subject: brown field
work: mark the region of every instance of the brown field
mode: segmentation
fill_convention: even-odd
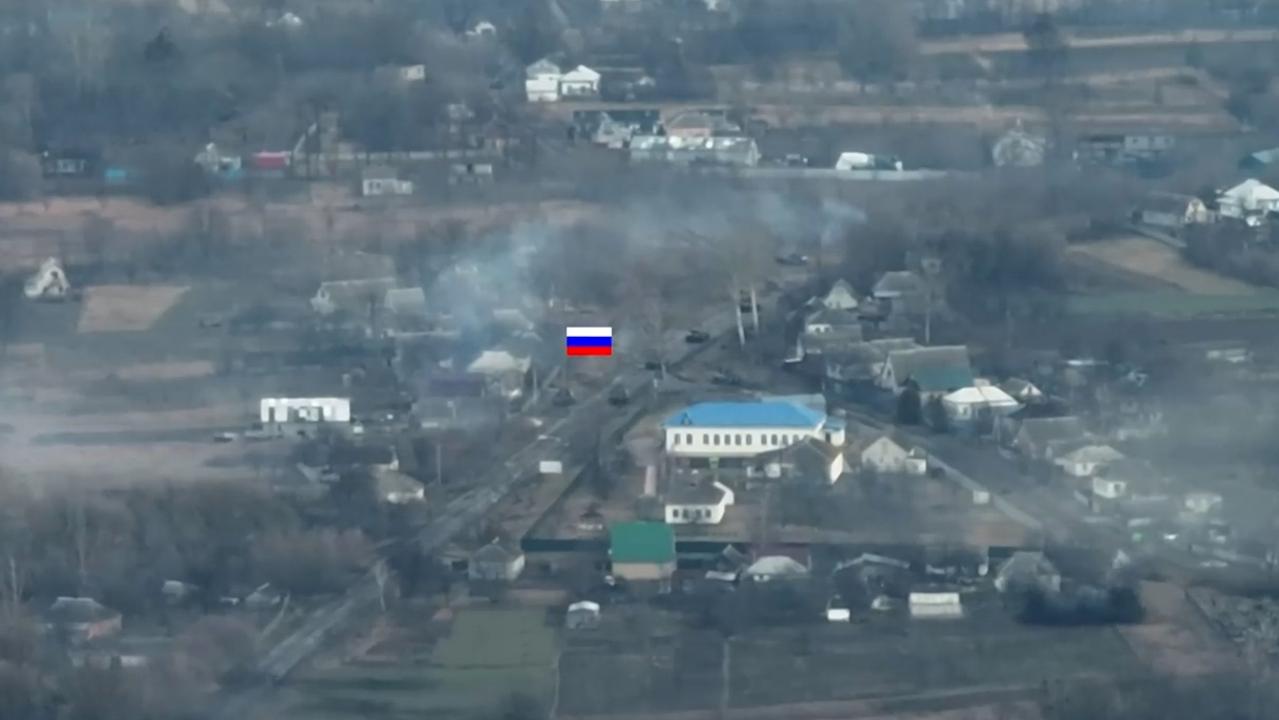
[[[85,292],[84,305],[79,321],[77,331],[81,333],[110,332],[134,332],[147,330],[185,294],[189,288],[184,286],[139,286],[105,285],[87,288]]]
[[[1178,32],[1098,37],[1068,37],[1071,50],[1098,48],[1126,48],[1143,46],[1228,43],[1257,43],[1272,42],[1279,38],[1279,33],[1269,29],[1243,30],[1217,30],[1192,29]],[[920,53],[928,55],[967,53],[1023,52],[1028,49],[1024,35],[1020,33],[1004,33],[1000,34],[927,41],[920,43]]]
[[[1142,599],[1147,611],[1147,620],[1139,625],[1121,627],[1119,632],[1133,652],[1155,672],[1186,676],[1225,673],[1238,669],[1239,659],[1230,646],[1204,619],[1186,597],[1183,588],[1166,583],[1147,582],[1142,585]]]
[[[1155,240],[1139,236],[1128,236],[1104,241],[1071,246],[1070,252],[1087,256],[1126,271],[1171,284],[1191,293],[1207,295],[1254,295],[1258,289],[1247,283],[1194,267],[1185,261],[1176,250]]]

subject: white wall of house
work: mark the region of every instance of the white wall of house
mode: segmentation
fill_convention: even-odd
[[[1112,500],[1122,498],[1126,493],[1127,490],[1125,481],[1098,477],[1092,478],[1092,491],[1094,495],[1098,497]]]
[[[669,427],[665,429],[665,450],[668,456],[690,458],[748,458],[767,452],[791,446],[810,438],[816,438],[837,446],[844,445],[846,433],[841,429],[826,430],[824,424],[810,428],[780,427],[770,428],[748,427],[730,427],[702,428],[690,426]]]
[[[527,78],[525,82],[527,101],[531,103],[550,102],[557,102],[560,97],[560,76],[548,74]]]
[[[1100,465],[1100,463],[1083,461],[1068,461],[1064,459],[1059,459],[1055,462],[1067,474],[1073,477],[1081,478],[1093,475]]]
[[[733,505],[735,501],[735,495],[731,489],[717,481],[714,485],[722,493],[719,501],[712,503],[666,503],[665,508],[666,522],[673,525],[682,524],[718,524],[723,521],[727,507]]]
[[[411,195],[413,191],[413,182],[391,178],[367,178],[362,181],[362,195],[367,196],[402,195]]]
[[[911,592],[908,601],[911,618],[928,618],[941,619],[958,618],[963,616],[960,594],[956,592]]]
[[[260,421],[265,424],[272,423],[304,422],[319,423],[323,422],[344,423],[351,421],[350,398],[261,398],[260,403]]]
[[[861,454],[861,462],[863,467],[879,472],[906,472],[910,457],[909,452],[886,436],[876,440],[864,449]]]

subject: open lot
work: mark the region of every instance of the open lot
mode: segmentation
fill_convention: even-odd
[[[546,619],[546,613],[541,608],[465,608],[455,613],[441,612],[435,620],[427,607],[405,607],[393,615],[390,624],[380,632],[384,640],[360,655],[333,666],[304,670],[282,690],[278,706],[262,716],[283,720],[385,720],[407,718],[473,718],[487,711],[513,692],[528,692],[543,702],[549,702],[554,688],[555,636]]]
[[[1071,253],[1083,254],[1126,271],[1164,281],[1193,294],[1214,296],[1253,295],[1262,294],[1262,289],[1244,282],[1195,267],[1183,259],[1177,250],[1165,244],[1149,238],[1137,236],[1128,236],[1103,241],[1073,245],[1070,249]]]
[[[90,287],[85,290],[82,313],[79,320],[78,331],[82,333],[105,332],[133,332],[147,330],[181,298],[188,288],[179,286],[139,286],[111,285]]]

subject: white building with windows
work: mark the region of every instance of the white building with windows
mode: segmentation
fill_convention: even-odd
[[[663,424],[665,436],[664,448],[668,457],[686,459],[743,459],[794,445],[811,438],[818,439],[837,447],[845,443],[845,425],[843,421],[792,401],[779,400],[736,402],[708,402],[692,405],[668,417]]]
[[[708,483],[680,483],[669,489],[664,498],[664,512],[666,522],[671,525],[686,524],[718,524],[722,522],[728,507],[735,503],[735,493],[727,486],[717,481]]]
[[[293,423],[349,423],[351,419],[350,398],[317,398],[261,398],[260,403],[260,422],[265,425]]]

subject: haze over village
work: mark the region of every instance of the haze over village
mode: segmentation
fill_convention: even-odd
[[[0,720],[1249,720],[1279,717],[1279,443],[1279,1],[1265,0],[11,0],[0,4]]]

